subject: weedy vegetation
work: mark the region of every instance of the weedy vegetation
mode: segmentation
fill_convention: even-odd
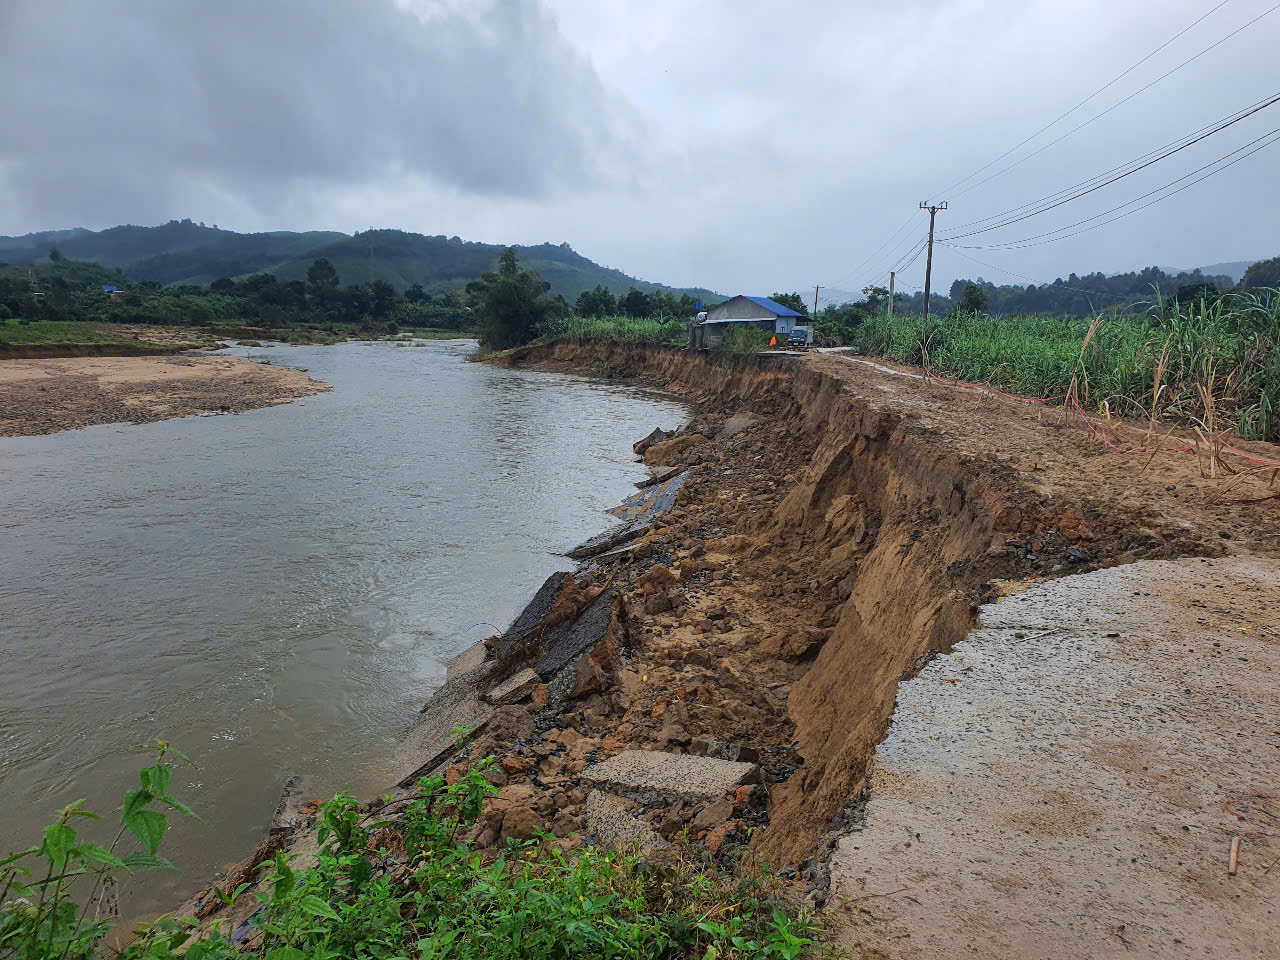
[[[627,345],[683,345],[688,341],[684,323],[665,316],[635,317],[626,315],[604,316],[585,316],[570,314],[549,319],[541,328],[541,339],[550,342],[583,344],[588,343],[615,343]]]
[[[422,779],[415,794],[368,814],[344,792],[321,806],[316,828],[320,851],[314,866],[299,870],[284,851],[259,867],[257,880],[217,894],[225,905],[250,896],[257,905],[247,925],[230,932],[223,923],[169,916],[139,927],[133,940],[118,953],[125,960],[229,960],[246,955],[272,960],[532,958],[674,958],[791,960],[821,950],[816,923],[789,907],[776,874],[745,853],[733,869],[717,868],[686,857],[660,862],[587,848],[567,854],[545,836],[523,842],[512,840],[500,855],[473,850],[463,837],[495,790],[485,776],[494,759],[486,759],[451,786],[439,775]],[[119,831],[108,847],[81,838],[72,824],[97,816],[71,803],[45,831],[42,843],[0,861],[0,953],[2,960],[76,960],[107,953],[103,943],[111,928],[103,898],[116,874],[169,865],[157,853],[166,828],[165,808],[195,816],[169,793],[172,749],[160,742],[154,764],[141,770],[141,786],[124,794]],[[124,854],[122,840],[139,848]]]
[[[959,311],[924,322],[920,315],[874,315],[854,329],[846,344],[859,353],[928,367],[938,375],[984,383],[1025,396],[1062,398],[1076,381],[1080,403],[1113,413],[1144,418],[1161,417],[1204,427],[1211,433],[1227,427],[1246,439],[1280,441],[1280,296],[1273,290],[1253,290],[1187,302],[1156,300],[1144,314],[1101,313],[1089,318],[1031,314],[991,316]]]

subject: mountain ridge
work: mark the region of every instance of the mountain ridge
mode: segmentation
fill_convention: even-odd
[[[257,273],[272,273],[279,281],[305,280],[307,269],[315,259],[328,259],[338,271],[343,285],[384,279],[400,292],[417,283],[429,293],[461,292],[468,282],[493,269],[505,246],[391,229],[376,229],[354,234],[331,231],[237,233],[185,219],[155,226],[121,225],[96,231],[79,228],[33,232],[20,237],[0,236],[0,260],[19,265],[43,261],[55,245],[65,257],[120,268],[129,279],[157,282],[164,285],[189,284],[207,285],[220,277],[241,277]],[[582,292],[601,284],[617,295],[633,287],[647,292],[668,291],[704,299],[722,297],[708,288],[678,287],[640,279],[595,262],[573,250],[568,244],[515,245],[524,267],[538,271],[553,291],[572,301]]]

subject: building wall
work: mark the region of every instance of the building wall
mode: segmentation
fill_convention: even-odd
[[[764,318],[773,319],[773,314],[744,296],[738,296],[708,309],[708,322],[727,319]]]

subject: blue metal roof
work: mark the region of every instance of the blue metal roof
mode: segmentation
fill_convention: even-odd
[[[747,299],[781,317],[804,317],[805,315],[797,312],[769,298],[753,296],[742,295]]]

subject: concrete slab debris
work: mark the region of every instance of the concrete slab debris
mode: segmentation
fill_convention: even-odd
[[[652,471],[650,476],[636,483],[637,488],[644,488],[659,484],[671,479],[683,471],[681,466],[672,466],[651,468]]]
[[[635,851],[649,856],[670,849],[670,844],[646,824],[631,813],[625,800],[598,790],[592,790],[587,798],[584,811],[589,832],[595,835],[596,843],[609,849]]]
[[[503,637],[518,635],[530,629],[543,619],[552,608],[571,577],[567,572],[559,571],[550,575],[506,632]]]
[[[431,771],[457,749],[454,732],[458,727],[473,728],[471,736],[486,724],[494,712],[494,707],[482,700],[475,686],[483,668],[447,682],[427,703],[416,722],[397,749],[395,758],[396,784],[406,787]]]
[[[840,839],[831,860],[832,905],[875,898],[875,921],[851,923],[841,937],[854,953],[934,960],[978,953],[991,958],[1132,958],[1255,957],[1274,955],[1280,932],[1275,912],[1280,876],[1267,866],[1280,860],[1280,808],[1274,790],[1280,779],[1280,738],[1276,734],[1280,648],[1280,562],[1239,557],[1136,563],[1050,581],[981,609],[980,628],[899,687],[892,727],[875,755],[863,828]],[[1234,837],[1242,838],[1237,877],[1229,875],[1229,851]]]
[[[485,700],[496,706],[515,703],[532,693],[532,689],[540,683],[541,679],[536,671],[527,668],[518,672],[493,688],[485,696]]]
[[[627,750],[587,768],[583,773],[583,779],[623,794],[657,794],[661,796],[706,800],[718,799],[729,789],[754,780],[759,774],[755,764],[653,751]]]
[[[466,673],[471,672],[483,664],[486,658],[487,649],[483,641],[478,641],[446,664],[446,682]]]

